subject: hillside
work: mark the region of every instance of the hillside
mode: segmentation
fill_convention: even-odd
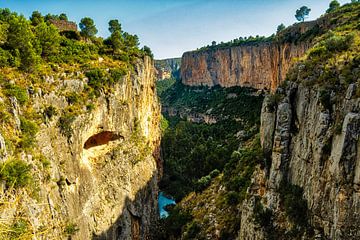
[[[157,204],[158,187],[161,165],[159,155],[160,134],[159,130],[160,110],[156,94],[153,62],[147,51],[139,49],[137,37],[117,29],[109,40],[97,38],[88,32],[61,31],[49,21],[60,17],[52,15],[42,16],[36,11],[29,20],[7,9],[0,9],[0,153],[0,239],[143,239],[150,236],[150,228],[158,217]]]

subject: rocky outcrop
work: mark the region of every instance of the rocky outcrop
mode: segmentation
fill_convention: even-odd
[[[170,59],[155,60],[156,78],[158,80],[162,80],[171,78],[174,74],[175,77],[178,77],[178,72],[180,68],[181,62],[181,58],[168,58]]]
[[[66,136],[59,129],[59,114],[42,123],[40,132],[36,135],[37,151],[34,155],[39,154],[48,161],[50,165],[46,170],[39,166],[34,156],[29,154],[21,157],[33,167],[32,171],[37,182],[40,186],[37,198],[28,195],[27,191],[18,191],[13,195],[8,192],[2,192],[2,200],[6,199],[9,204],[2,208],[1,215],[10,221],[20,215],[29,223],[36,238],[43,239],[120,239],[147,239],[150,234],[150,227],[158,218],[157,203],[158,181],[160,174],[159,146],[160,142],[159,123],[160,109],[155,90],[155,81],[153,63],[148,57],[142,61],[138,61],[133,72],[128,74],[106,94],[102,92],[94,102],[91,110],[84,110],[69,123],[70,133]],[[78,88],[86,83],[87,78],[80,78],[59,80],[55,78],[53,90],[45,93],[39,89],[32,99],[34,110],[38,112],[46,106],[53,106],[59,113],[69,105],[65,98],[56,91],[81,92]],[[2,140],[1,142],[2,155],[6,152]]]
[[[270,43],[269,42],[241,46],[231,47],[223,49],[184,53],[182,60],[181,71],[181,76],[183,84],[191,86],[198,86],[202,85],[211,86],[219,85],[223,87],[240,86],[251,87],[261,89],[275,90],[282,80],[283,81],[288,70],[293,62],[292,60],[303,55],[310,46],[306,43]]]
[[[264,207],[272,210],[276,219],[272,225],[275,228],[284,230],[282,236],[293,227],[286,222],[286,217],[283,212],[283,204],[280,200],[281,184],[284,180],[303,189],[303,198],[307,201],[308,211],[308,220],[316,239],[360,239],[360,189],[359,185],[360,167],[359,145],[360,123],[360,100],[356,94],[356,84],[350,84],[345,95],[334,91],[327,90],[332,102],[329,109],[324,104],[321,91],[299,84],[292,83],[285,89],[277,89],[278,94],[283,96],[273,109],[268,107],[268,101],[264,102],[261,125],[262,141],[265,152],[272,146],[271,157],[271,166],[267,177],[263,170],[259,169],[249,191],[253,197],[244,204],[243,213],[240,235],[240,239],[266,239],[266,234],[259,234],[257,227],[249,228],[253,222],[253,218],[246,218],[254,209],[254,197],[260,197]],[[265,186],[261,192],[257,191],[261,185]]]

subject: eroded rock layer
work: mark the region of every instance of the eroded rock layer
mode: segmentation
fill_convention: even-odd
[[[241,46],[226,48],[228,49],[211,50],[200,52],[188,52],[184,54],[182,60],[181,73],[182,81],[185,85],[196,86],[203,85],[210,86],[219,85],[224,87],[239,86],[245,86],[260,89],[269,89],[274,90],[285,77],[288,70],[293,63],[292,59],[302,56],[309,47],[307,43],[301,43],[297,45],[293,43],[261,43],[254,45]]]

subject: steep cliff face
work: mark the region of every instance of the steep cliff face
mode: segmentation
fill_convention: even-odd
[[[359,106],[360,100],[356,94],[357,84],[350,84],[344,98],[337,96],[335,92],[330,93],[333,99],[337,99],[331,110],[327,109],[323,103],[321,91],[293,83],[286,90],[285,97],[278,103],[275,111],[269,97],[264,101],[261,128],[264,151],[271,154],[272,163],[268,173],[264,170],[258,170],[249,191],[253,197],[244,204],[242,215],[242,226],[239,239],[264,239],[268,237],[267,233],[259,231],[255,226],[251,227],[253,215],[248,213],[254,211],[256,196],[261,198],[262,204],[275,213],[276,222],[275,227],[284,231],[282,237],[286,236],[285,232],[291,230],[292,226],[286,219],[284,212],[284,203],[281,199],[281,190],[284,182],[299,186],[303,189],[303,196],[307,203],[308,211],[301,210],[303,215],[308,215],[308,222],[318,239],[358,239],[360,235],[360,196],[359,187],[360,165],[359,146],[360,122]]]
[[[36,199],[24,190],[1,190],[2,201],[9,203],[1,211],[2,219],[7,219],[7,224],[12,225],[20,215],[25,220],[34,237],[47,239],[49,238],[64,239],[71,235],[71,239],[148,239],[150,232],[150,226],[158,218],[157,205],[157,185],[160,174],[159,147],[160,139],[158,123],[159,124],[160,109],[155,91],[155,82],[153,63],[148,57],[136,64],[135,71],[129,73],[107,93],[101,92],[89,109],[67,122],[65,117],[61,123],[58,114],[40,125],[40,132],[36,135],[37,153],[31,154],[22,154],[21,158],[32,166],[32,172],[39,187]],[[70,106],[64,95],[75,92],[80,94],[89,80],[63,75],[62,80],[52,76],[47,78],[47,82],[52,82],[53,90],[44,93],[39,88],[31,99],[35,111],[40,112],[48,105],[60,112]],[[43,170],[36,161],[34,154],[40,154],[48,161],[49,167]],[[11,157],[9,150],[6,157]]]
[[[292,59],[302,56],[309,47],[308,43],[260,43],[258,44],[246,45],[242,46],[232,47],[226,49],[212,50],[196,52],[188,52],[183,54],[181,69],[181,76],[183,84],[193,86],[205,85],[210,86],[219,85],[223,87],[240,86],[252,87],[259,89],[269,89],[274,90],[285,77],[288,70],[293,63]]]

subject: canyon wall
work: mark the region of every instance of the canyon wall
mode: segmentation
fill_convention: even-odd
[[[12,191],[1,189],[2,200],[9,203],[1,209],[1,216],[7,219],[10,224],[21,214],[31,228],[34,237],[39,239],[147,239],[150,235],[150,228],[158,218],[157,202],[158,180],[161,174],[161,165],[159,155],[160,136],[159,125],[160,109],[156,94],[153,61],[146,57],[135,65],[134,71],[130,72],[107,93],[102,92],[94,101],[91,110],[86,110],[86,103],[82,106],[85,110],[69,122],[68,135],[60,131],[59,114],[41,124],[41,129],[36,136],[37,153],[20,156],[21,158],[32,166],[32,172],[39,186],[37,197],[31,196],[24,190]],[[45,81],[53,86],[49,92],[39,89],[32,95],[33,109],[40,113],[45,106],[53,106],[59,113],[70,105],[64,96],[68,93],[82,93],[88,79],[65,74],[60,78],[56,76],[48,76]],[[34,154],[40,154],[48,161],[49,167],[44,170],[36,161]],[[7,157],[11,157],[11,152],[7,151]]]
[[[328,19],[326,16],[315,21],[294,24],[277,34],[273,40],[269,41],[254,43],[245,43],[239,46],[225,47],[210,47],[206,50],[201,49],[196,51],[185,52],[182,57],[181,64],[181,78],[183,84],[191,86],[212,86],[219,85],[223,87],[239,86],[252,87],[258,89],[265,89],[274,91],[285,78],[288,71],[297,58],[302,57],[311,46],[311,36],[321,31],[330,27]]]
[[[223,49],[184,53],[181,68],[181,76],[183,84],[191,86],[200,86],[198,85],[212,86],[219,85],[223,87],[240,86],[252,87],[259,89],[269,89],[274,90],[285,77],[288,70],[293,63],[292,59],[302,56],[309,47],[308,43],[300,43],[297,45],[293,43],[269,43],[265,42],[256,44],[232,47]]]
[[[302,230],[306,239],[359,239],[360,235],[360,159],[359,150],[360,120],[359,107],[360,99],[357,93],[358,84],[350,84],[345,94],[340,93],[333,90],[329,92],[332,104],[330,108],[324,104],[321,90],[297,83],[290,83],[288,87],[276,90],[284,97],[276,104],[270,96],[264,100],[261,118],[261,140],[264,151],[271,160],[271,167],[267,170],[259,168],[254,175],[252,185],[248,190],[251,197],[247,199],[243,206],[239,239],[269,239],[273,237],[280,236],[285,239],[290,239],[291,233],[298,227],[288,221],[284,211],[284,198],[281,198],[281,192],[284,187],[284,182],[301,187],[303,193],[302,195],[307,204],[307,209],[298,209],[307,221],[303,224],[312,230]],[[256,201],[260,201],[264,207],[273,213],[274,224],[261,228],[254,224],[253,217],[256,211]],[[301,202],[301,196],[296,200]]]

